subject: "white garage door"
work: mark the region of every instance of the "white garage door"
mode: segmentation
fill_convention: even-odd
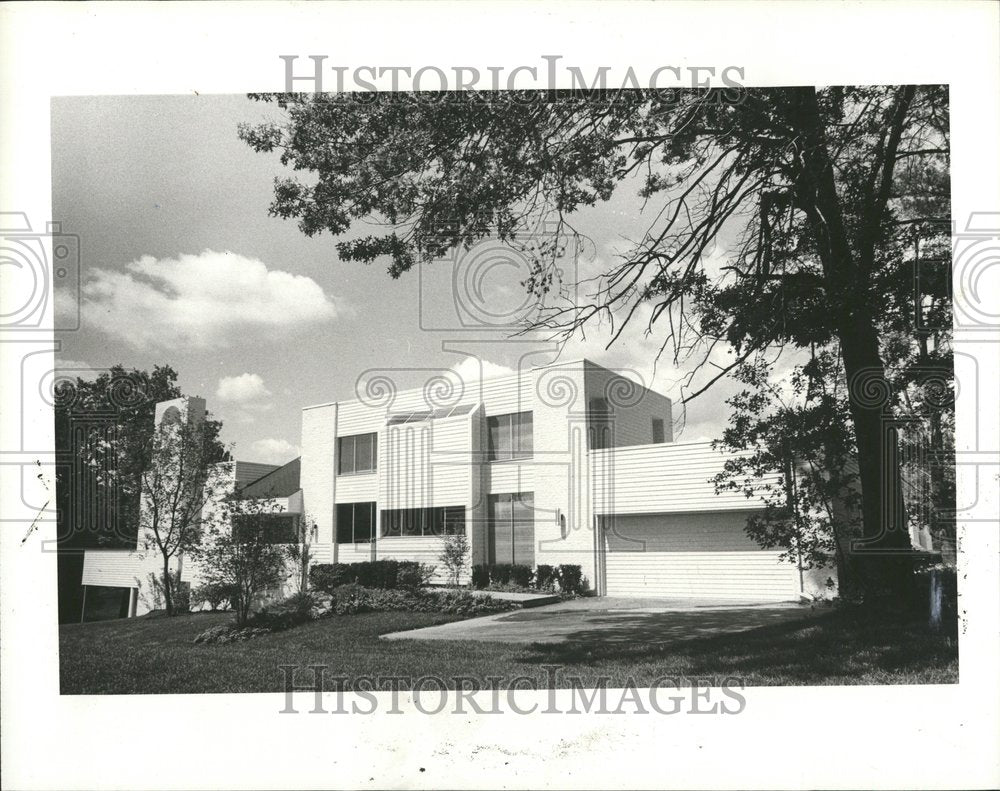
[[[608,596],[699,597],[768,601],[796,599],[798,595],[798,571],[793,564],[778,561],[779,552],[762,550],[744,533],[747,512],[615,516],[604,521],[605,570],[606,592]]]

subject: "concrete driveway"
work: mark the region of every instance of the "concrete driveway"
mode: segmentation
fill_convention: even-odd
[[[402,632],[383,635],[382,639],[447,640],[468,640],[515,643],[559,643],[584,640],[602,643],[673,643],[679,640],[737,632],[808,617],[817,612],[796,602],[766,604],[713,599],[630,599],[604,597],[577,599],[527,610],[521,610]]]

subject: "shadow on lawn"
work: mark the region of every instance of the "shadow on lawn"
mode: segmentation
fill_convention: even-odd
[[[932,634],[923,622],[906,616],[871,618],[846,608],[818,614],[788,610],[730,610],[609,615],[588,619],[600,628],[580,628],[558,643],[533,643],[518,660],[531,664],[590,665],[601,662],[634,664],[667,663],[693,675],[709,673],[782,678],[782,683],[818,682],[833,677],[892,674],[892,683],[908,683],[908,673],[920,678],[927,668],[941,668],[940,683],[957,683],[957,640],[954,633]]]

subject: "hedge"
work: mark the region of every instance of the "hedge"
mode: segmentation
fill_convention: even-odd
[[[556,567],[542,564],[533,572],[529,566],[517,564],[480,564],[472,567],[472,585],[478,589],[484,589],[491,585],[503,586],[510,585],[523,588],[532,587],[539,590],[552,590],[557,584],[561,592],[572,594],[580,594],[584,591],[582,570],[581,566],[573,564],[563,564]]]
[[[426,574],[421,564],[415,561],[400,561],[390,559],[352,563],[320,564],[313,565],[309,575],[311,586],[315,589],[332,594],[335,589],[342,585],[353,583],[368,588],[390,589],[419,587],[424,581]]]

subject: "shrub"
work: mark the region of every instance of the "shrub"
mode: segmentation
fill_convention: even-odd
[[[329,594],[333,593],[334,589],[348,581],[347,568],[345,564],[324,564],[314,564],[309,573],[310,584],[313,588]]]
[[[510,567],[510,580],[516,587],[526,588],[530,587],[533,574],[531,567],[526,565],[519,564],[515,564]]]
[[[367,589],[357,583],[352,582],[340,586],[333,591],[332,611],[336,612],[338,615],[353,614],[369,609]]]
[[[222,624],[208,629],[198,634],[194,639],[194,643],[217,643],[221,644],[251,639],[271,632],[271,629],[260,626],[250,626],[240,627],[235,624]]]
[[[458,586],[462,573],[467,565],[470,553],[470,548],[466,534],[462,532],[447,537],[442,547],[439,559],[445,568],[449,583],[454,586]]]
[[[472,584],[475,589],[484,589],[490,584],[490,567],[486,565],[476,565],[472,567]]]
[[[426,584],[434,573],[435,567],[413,561],[400,561],[389,559],[345,564],[315,564],[310,571],[310,583],[313,588],[331,594],[340,586],[349,583],[354,583],[367,588],[394,589],[399,587],[408,588],[415,588]]]
[[[511,579],[512,568],[510,564],[493,564],[489,566],[489,573],[490,583],[501,585],[509,584]]]
[[[376,561],[367,564],[368,570],[369,581],[365,582],[359,578],[358,582],[364,586],[385,589],[393,589],[397,587],[397,583],[400,564],[399,561],[391,560]]]
[[[278,609],[293,612],[303,620],[308,620],[311,616],[312,612],[317,605],[318,601],[315,595],[306,591],[301,591],[291,595],[278,605]]]
[[[563,564],[558,566],[558,579],[560,590],[564,593],[574,594],[575,595],[583,592],[582,576],[582,569],[580,565],[568,564]]]
[[[397,588],[414,589],[426,586],[435,573],[436,567],[431,565],[421,563],[414,561],[400,561],[397,577]]]
[[[554,590],[558,581],[556,568],[551,565],[541,564],[537,566],[535,574],[535,587],[540,590]]]
[[[212,611],[216,611],[224,604],[229,604],[236,593],[233,586],[224,583],[216,582],[201,585],[191,590],[191,603],[198,606],[207,604]]]

